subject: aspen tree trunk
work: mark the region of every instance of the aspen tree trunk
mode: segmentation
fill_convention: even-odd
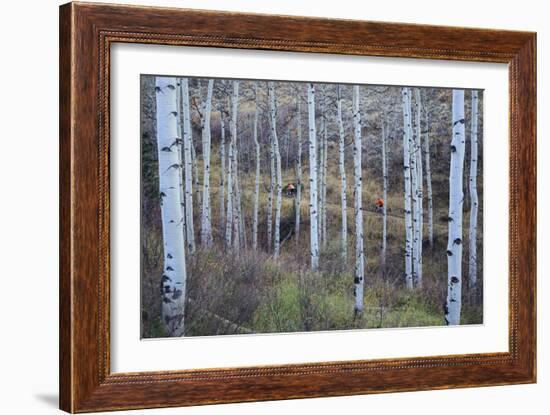
[[[433,229],[433,207],[432,188],[430,155],[430,151],[429,122],[428,116],[426,113],[426,133],[424,143],[425,162],[426,168],[426,180],[427,190],[428,212],[428,234],[429,244],[432,249],[434,244]]]
[[[326,241],[326,218],[325,214],[326,198],[326,170],[325,166],[326,156],[326,150],[327,148],[325,144],[326,140],[326,85],[323,89],[321,104],[321,133],[319,145],[319,221],[320,243],[322,247],[325,247]]]
[[[416,87],[415,92],[416,120],[415,155],[416,159],[417,175],[417,196],[418,218],[418,237],[417,242],[418,246],[417,250],[416,267],[416,275],[418,287],[422,287],[423,269],[423,257],[422,253],[423,243],[423,172],[422,155],[421,112],[422,110],[420,89]]]
[[[235,139],[235,148],[233,153],[234,161],[234,176],[233,180],[235,189],[234,190],[235,199],[234,204],[234,239],[233,243],[236,250],[239,252],[241,247],[245,245],[244,224],[244,218],[242,212],[241,193],[240,176],[239,169],[240,161],[239,142]]]
[[[412,108],[412,96],[413,90],[409,87],[408,104],[411,122],[411,132],[409,136],[410,163],[411,177],[411,187],[412,213],[413,231],[412,254],[412,271],[413,283],[418,283],[418,262],[419,254],[418,245],[419,237],[419,214],[418,191],[418,179],[417,158],[416,149],[417,137],[416,139],[417,132],[413,125],[414,120]]]
[[[236,155],[236,149],[233,152],[233,187],[234,185],[233,194],[234,198],[233,203],[233,237],[232,246],[234,250],[238,252],[240,249],[240,237],[241,239],[240,230],[240,218],[238,206],[238,166],[235,161]]]
[[[226,247],[231,247],[233,240],[233,230],[235,218],[234,217],[234,189],[235,159],[236,128],[237,118],[238,91],[239,85],[239,81],[233,81],[233,92],[231,96],[231,107],[230,132],[231,138],[228,153],[228,163],[227,186],[228,195],[227,200],[226,229]]]
[[[210,194],[210,164],[211,142],[211,128],[210,124],[213,88],[214,80],[208,80],[207,92],[207,96],[206,100],[203,104],[202,131],[203,161],[203,191],[201,215],[201,244],[208,247],[212,246],[212,230],[211,217]]]
[[[184,324],[186,277],[186,268],[185,247],[183,235],[183,225],[184,221],[181,208],[182,203],[180,190],[179,186],[181,182],[181,167],[178,157],[177,144],[174,140],[178,135],[177,121],[178,111],[176,92],[176,78],[168,77],[156,77],[156,98],[157,110],[156,114],[158,151],[159,181],[164,254],[164,266],[161,278],[162,312],[162,318],[169,336],[182,336],[184,332]]]
[[[242,194],[241,179],[240,175],[237,170],[237,175],[235,178],[235,183],[237,187],[237,209],[239,213],[239,240],[240,246],[246,248],[246,234],[244,224],[244,216],[242,212]],[[237,151],[236,155],[238,158],[237,164],[237,168],[241,165],[243,157],[241,152]],[[245,143],[238,142],[237,149],[241,144],[241,148]],[[249,167],[251,162],[247,162]],[[246,152],[248,155],[249,151]]]
[[[289,128],[286,133],[286,155],[285,166],[285,170],[288,170],[288,167],[290,155],[290,121],[289,119],[287,126],[288,124]]]
[[[323,144],[322,123],[318,129],[319,134],[317,136],[317,173],[318,177],[317,182],[318,187],[317,191],[318,207],[317,223],[318,229],[318,239],[320,247],[322,246],[322,187],[323,182],[322,177],[323,171],[322,166],[323,154],[322,156],[323,148]],[[322,114],[322,109],[320,109],[320,113]]]
[[[470,175],[469,177],[470,207],[469,248],[469,289],[475,288],[477,281],[477,227],[478,205],[477,180],[478,137],[478,91],[471,91],[471,118],[472,116],[471,129]]]
[[[337,86],[337,111],[339,134],[339,169],[341,185],[341,253],[343,260],[347,259],[347,180],[345,166],[345,138],[342,114],[342,99],[340,85]]]
[[[238,166],[237,159],[238,155],[237,144],[237,131],[238,111],[239,81],[233,81],[233,90],[231,102],[232,106],[231,123],[231,136],[232,158],[231,164],[232,174],[232,183],[233,187],[232,194],[233,198],[232,205],[233,210],[232,215],[233,237],[233,248],[237,250],[240,248],[240,234],[239,230],[240,216],[239,200],[240,198],[238,192],[239,187],[238,184]]]
[[[225,188],[226,166],[225,134],[225,128],[224,115],[222,110],[220,110],[220,127],[221,133],[219,151],[220,162],[221,166],[220,179],[219,202],[219,213],[220,221],[219,225],[220,233],[225,229]]]
[[[328,156],[327,158],[328,150],[327,128],[326,109],[326,95],[323,93],[322,118],[323,133],[323,137],[322,144],[323,142],[322,157],[322,172],[321,187],[322,191],[321,196],[321,223],[322,225],[321,230],[321,234],[322,246],[325,247],[327,242],[327,201],[326,197],[327,193],[327,164]],[[326,94],[326,87],[325,92]]]
[[[323,105],[324,101],[324,91],[319,86],[319,94],[320,120],[319,131],[317,143],[318,153],[318,165],[317,169],[318,179],[318,236],[320,248],[323,246],[323,231],[322,233],[323,225],[323,175],[324,171],[323,166],[324,155],[323,157],[324,145],[323,141],[324,133],[324,109]]]
[[[271,129],[271,133],[273,141],[273,145],[275,156],[276,180],[276,187],[277,193],[275,217],[274,242],[274,257],[278,258],[280,251],[280,225],[282,201],[282,183],[281,158],[276,127],[276,102],[274,86],[274,82],[269,82],[268,87],[270,107]]]
[[[405,226],[405,282],[408,289],[413,289],[412,264],[412,253],[413,231],[412,218],[411,195],[411,179],[410,156],[410,151],[409,147],[411,131],[411,117],[409,101],[410,89],[405,86],[402,91],[403,121],[403,151],[404,157],[403,161],[404,181],[404,204]]]
[[[242,247],[246,247],[246,238],[244,230],[244,216],[242,213],[241,190],[240,179],[238,172],[238,163],[236,163],[237,169],[234,182],[236,190],[235,192],[236,196],[236,204],[237,216],[238,220],[235,222],[237,230],[237,235],[234,242],[238,251]]]
[[[318,213],[318,201],[317,154],[317,143],[315,117],[315,88],[313,83],[308,83],[308,110],[309,148],[309,165],[310,201],[309,205],[310,215],[310,248],[311,264],[312,270],[317,270],[319,263]]]
[[[300,225],[301,217],[301,198],[302,176],[302,143],[301,114],[301,110],[300,95],[297,98],[297,151],[296,174],[296,183],[295,212],[295,235],[296,243],[299,244]]]
[[[178,137],[175,141],[175,146],[177,150],[178,154],[178,159],[182,170],[182,174],[180,174],[180,180],[179,187],[180,193],[181,207],[183,222],[183,229],[184,245],[186,244],[185,240],[186,228],[185,205],[185,187],[183,175],[184,163],[184,152],[183,143],[184,127],[182,106],[183,106],[181,90],[181,80],[176,79],[176,98],[178,115],[177,116],[177,125]]]
[[[383,212],[383,226],[382,237],[381,260],[381,267],[383,271],[385,271],[386,261],[387,237],[387,189],[388,185],[387,183],[388,177],[387,166],[386,143],[386,124],[384,119],[382,122],[382,164],[383,186],[383,199],[384,203],[382,207]]]
[[[194,219],[193,208],[193,177],[192,173],[193,159],[192,154],[193,142],[190,117],[188,78],[181,78],[180,83],[182,103],[183,121],[183,138],[185,185],[185,217],[186,239],[188,251],[192,254],[195,250]]]
[[[323,141],[323,129],[322,118],[321,120],[321,124],[319,128],[319,132],[317,145],[318,149],[318,164],[317,168],[318,180],[318,230],[319,236],[318,236],[320,248],[323,244],[323,235],[322,231],[323,227],[323,200],[322,196],[323,192],[323,173],[324,171],[322,163],[324,158],[323,155],[324,146]],[[320,112],[322,117],[324,116],[323,110],[321,104]]]
[[[196,153],[195,144],[193,138],[191,138],[191,151],[193,170],[195,197],[197,205],[200,206],[201,204],[200,183],[199,180],[199,174],[197,157]],[[191,123],[189,127],[191,128]],[[192,134],[191,129],[190,134]]]
[[[268,200],[267,223],[267,242],[268,252],[271,252],[273,241],[273,198],[275,186],[275,156],[272,136],[270,132],[269,139],[269,151],[270,173],[270,180]]]
[[[228,162],[227,179],[227,211],[226,216],[225,239],[225,243],[227,248],[231,247],[232,241],[233,217],[233,163],[232,165],[233,157],[233,145],[230,141],[228,151],[228,157],[227,164]]]
[[[365,253],[364,254],[362,200],[362,130],[360,110],[360,91],[359,86],[353,86],[353,108],[354,130],[354,189],[356,246],[355,252],[356,260],[355,266],[354,289],[355,303],[354,312],[356,316],[362,314],[364,308],[363,301],[364,279]]]
[[[451,156],[449,186],[448,243],[447,247],[448,269],[448,287],[445,311],[445,320],[447,325],[456,325],[460,324],[461,307],[462,275],[462,232],[463,210],[463,180],[465,141],[464,96],[464,90],[453,90],[452,111],[452,139],[450,149]]]
[[[237,170],[237,174],[235,178],[235,182],[237,190],[236,194],[237,196],[237,207],[239,220],[238,225],[239,238],[238,240],[240,247],[247,248],[247,241],[245,229],[245,220],[244,215],[242,211],[242,191],[240,179],[240,175],[238,173],[238,168]],[[237,150],[237,156],[241,153]],[[237,163],[237,167],[241,164]]]
[[[252,241],[252,246],[253,250],[257,250],[258,219],[259,199],[260,171],[260,147],[258,139],[258,117],[259,113],[258,108],[258,85],[256,81],[255,86],[255,111],[254,115],[253,136],[255,146],[256,162],[256,173],[255,180],[254,199],[253,218]]]

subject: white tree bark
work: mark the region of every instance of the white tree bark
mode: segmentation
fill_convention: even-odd
[[[433,248],[434,241],[433,232],[433,207],[432,186],[431,173],[430,152],[429,121],[427,113],[426,115],[426,133],[424,143],[424,151],[426,171],[427,198],[428,204],[428,236],[430,247]]]
[[[276,175],[275,170],[275,155],[274,150],[273,139],[271,133],[269,135],[269,154],[270,178],[268,199],[267,222],[267,242],[268,252],[271,252],[272,247],[273,243],[273,199],[276,179],[275,178]]]
[[[178,114],[177,115],[177,126],[178,136],[175,141],[175,147],[178,153],[178,159],[182,170],[182,174],[180,174],[180,181],[179,185],[182,215],[183,219],[183,227],[184,245],[186,244],[185,240],[186,228],[185,205],[185,186],[183,174],[184,164],[184,153],[183,138],[184,132],[183,109],[182,111],[183,105],[181,90],[181,80],[176,79],[176,98]]]
[[[235,175],[234,179],[235,189],[235,202],[236,216],[234,232],[235,232],[234,246],[238,252],[242,246],[246,246],[246,237],[244,231],[244,215],[242,214],[241,189],[239,172],[238,167],[239,163],[235,161]],[[238,151],[233,154],[236,159],[238,156]]]
[[[318,138],[317,144],[318,150],[318,165],[317,169],[318,175],[318,222],[319,242],[321,249],[323,246],[323,182],[324,184],[323,176],[324,170],[323,165],[324,155],[323,157],[324,145],[323,141],[324,135],[324,130],[323,126],[324,118],[324,111],[321,103],[320,107],[321,120],[320,122]],[[323,95],[318,94],[319,98]],[[322,99],[320,99],[321,102],[322,103]]]
[[[189,130],[191,135],[191,152],[193,172],[195,195],[197,206],[201,206],[201,200],[200,187],[199,174],[197,157],[196,153],[195,144],[192,136],[192,132],[193,131]],[[191,129],[191,122],[190,124],[189,123]]]
[[[317,162],[317,143],[315,117],[315,88],[313,83],[308,83],[308,105],[309,153],[309,185],[310,201],[309,205],[310,215],[310,253],[312,270],[317,270],[319,265],[319,249],[318,216],[318,193]]]
[[[341,187],[341,253],[343,260],[347,259],[347,180],[345,166],[345,138],[342,114],[342,99],[340,85],[337,86],[337,111],[339,134],[339,168]]]
[[[240,181],[239,163],[240,159],[239,150],[239,141],[235,139],[235,146],[233,154],[234,160],[233,164],[234,168],[233,183],[234,181],[234,194],[235,198],[234,203],[234,211],[233,215],[234,219],[234,238],[233,245],[237,252],[241,247],[245,246],[244,220],[244,216],[242,213],[242,208],[241,195],[242,191]]]
[[[477,180],[478,139],[478,91],[472,91],[471,94],[471,136],[470,169],[469,183],[470,201],[470,213],[469,236],[469,289],[475,288],[477,281],[477,227],[478,205]]]
[[[232,107],[231,122],[231,135],[232,157],[231,165],[232,173],[232,179],[233,188],[232,192],[233,198],[232,206],[233,210],[232,215],[233,237],[233,248],[238,251],[240,248],[240,237],[241,239],[240,230],[240,200],[238,178],[238,163],[237,134],[238,109],[239,91],[239,81],[234,80],[233,83],[233,90],[231,102]]]
[[[412,271],[413,283],[418,283],[419,234],[419,216],[418,189],[418,177],[416,143],[417,145],[417,132],[413,125],[414,120],[412,108],[412,96],[413,90],[409,87],[408,104],[411,122],[411,132],[409,136],[410,165],[411,183],[412,216],[413,230],[412,255]]]
[[[417,241],[418,246],[417,250],[416,265],[416,275],[418,287],[422,287],[423,273],[423,256],[422,252],[423,248],[423,174],[422,151],[421,113],[422,109],[420,89],[416,87],[415,92],[416,122],[415,151],[417,174],[417,206],[418,214],[417,223],[418,227],[417,234],[418,234]]]
[[[224,115],[222,110],[220,108],[220,129],[221,133],[219,150],[220,164],[220,178],[219,201],[219,218],[220,222],[219,224],[220,234],[225,228],[225,178],[227,173],[226,170],[225,127]]]
[[[193,160],[192,154],[193,142],[190,115],[189,97],[188,78],[181,78],[180,83],[182,103],[183,119],[183,154],[185,178],[185,217],[186,239],[188,251],[192,254],[195,250],[194,218],[193,209],[193,176],[192,172]]]
[[[258,117],[259,113],[258,108],[258,84],[256,81],[255,86],[255,110],[254,117],[253,134],[253,138],[255,146],[256,164],[255,186],[254,191],[253,225],[252,234],[252,246],[253,250],[257,250],[258,219],[259,201],[260,170],[260,145],[258,139]]]
[[[282,181],[281,162],[281,158],[276,127],[276,102],[274,86],[274,82],[268,82],[268,89],[270,106],[271,132],[275,156],[276,180],[276,186],[277,194],[275,216],[274,241],[274,257],[278,258],[280,251],[280,225],[282,201]]]
[[[412,133],[410,103],[409,99],[410,93],[410,89],[405,86],[402,90],[403,122],[403,149],[404,157],[403,161],[404,181],[404,204],[405,226],[405,281],[407,289],[413,289],[412,263],[412,254],[413,232],[412,216],[411,195],[411,179],[410,156],[410,137]]]
[[[230,143],[228,150],[228,157],[227,164],[228,162],[227,179],[227,208],[225,228],[225,243],[227,248],[231,247],[232,241],[233,217],[233,169],[232,162],[233,156],[232,143]]]
[[[447,298],[445,310],[445,320],[448,325],[460,325],[462,280],[462,232],[463,210],[463,184],[465,140],[464,97],[464,90],[453,90],[452,111],[452,139],[450,149],[451,156],[449,184],[449,202],[448,235],[447,253],[448,263],[448,283]]]
[[[211,216],[210,193],[210,164],[211,142],[211,128],[210,124],[211,118],[211,110],[214,79],[208,81],[206,101],[203,102],[202,127],[203,170],[203,191],[201,215],[201,244],[208,247],[212,245],[212,231]]]
[[[301,213],[301,198],[302,176],[302,143],[301,108],[300,96],[298,94],[297,99],[297,150],[296,173],[296,186],[295,209],[295,235],[296,243],[299,244],[300,229]]]
[[[238,98],[239,81],[233,81],[233,91],[231,97],[231,107],[232,107],[230,123],[230,130],[231,138],[229,146],[228,155],[227,191],[228,192],[227,201],[226,228],[226,247],[231,247],[233,242],[234,212],[234,181],[235,167],[234,163],[235,159],[234,155],[236,142],[236,133]]]
[[[327,242],[327,197],[326,199],[327,191],[327,171],[328,149],[327,126],[326,99],[326,88],[325,86],[322,105],[322,127],[323,131],[322,140],[322,149],[321,172],[321,206],[320,210],[321,218],[321,236],[322,246],[325,247]]]
[[[181,167],[175,139],[178,135],[177,119],[178,111],[176,92],[176,78],[168,77],[156,77],[156,98],[157,110],[156,114],[159,176],[159,189],[161,209],[164,255],[164,266],[161,278],[162,316],[168,336],[182,336],[184,332],[186,272],[185,245],[183,235],[183,226],[184,220],[181,208],[182,203],[180,190],[181,176]]]
[[[362,131],[360,108],[360,91],[359,86],[353,86],[353,108],[354,130],[354,146],[353,150],[354,154],[354,188],[356,245],[355,253],[356,259],[355,264],[354,291],[355,301],[354,312],[356,316],[361,315],[364,309],[363,299],[364,295],[364,275],[365,259],[363,235],[362,195]]]
[[[386,124],[384,119],[381,126],[382,132],[382,165],[383,187],[383,196],[382,196],[384,203],[382,207],[383,219],[382,241],[381,256],[381,267],[383,271],[385,271],[386,261],[387,239],[387,199],[388,175],[387,166],[386,143]]]

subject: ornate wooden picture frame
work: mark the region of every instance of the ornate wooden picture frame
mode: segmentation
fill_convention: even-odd
[[[70,3],[60,7],[60,408],[69,412],[83,412],[328,396],[527,383],[536,382],[536,38],[535,33],[449,27],[174,9],[79,3]],[[509,256],[509,352],[392,359],[293,364],[274,366],[248,367],[132,373],[112,373],[110,369],[110,165],[109,161],[110,139],[110,46],[116,43],[129,43],[247,49],[505,63],[509,68],[509,161],[510,165],[509,192],[510,211]]]

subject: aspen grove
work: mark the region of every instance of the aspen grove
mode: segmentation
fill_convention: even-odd
[[[483,324],[483,91],[440,88],[155,76],[141,76],[141,333],[144,338],[456,325]]]

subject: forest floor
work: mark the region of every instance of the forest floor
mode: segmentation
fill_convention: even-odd
[[[423,285],[408,291],[404,284],[404,234],[403,199],[401,186],[390,186],[386,203],[388,211],[386,266],[381,266],[382,214],[374,211],[374,201],[382,195],[381,180],[366,172],[363,179],[363,215],[366,259],[364,301],[365,310],[362,316],[356,317],[353,312],[354,224],[352,173],[348,171],[348,259],[342,259],[340,236],[341,229],[340,180],[335,163],[329,164],[327,184],[327,239],[321,245],[319,272],[312,273],[309,268],[309,214],[307,185],[302,190],[300,235],[295,236],[295,198],[283,196],[281,223],[281,255],[275,260],[267,245],[267,193],[269,178],[266,174],[261,176],[258,251],[251,250],[251,239],[254,178],[253,167],[241,176],[242,200],[247,238],[246,246],[237,254],[227,252],[223,246],[223,230],[220,226],[219,205],[219,163],[214,161],[212,170],[211,195],[215,246],[211,249],[199,249],[192,255],[187,255],[186,336],[201,336],[227,334],[287,332],[433,326],[444,326],[444,307],[447,291],[447,259],[446,254],[447,232],[447,194],[436,189],[447,187],[446,177],[434,175],[434,246],[430,247],[428,241],[427,213],[424,218],[423,255]],[[159,220],[142,233],[142,337],[161,337],[165,335],[160,317],[159,277],[162,270],[162,243]],[[478,235],[478,269],[480,284],[470,291],[464,281],[461,324],[479,324],[483,323],[482,248],[482,231]],[[295,182],[294,171],[283,171],[283,185]],[[464,244],[463,261],[463,275],[467,275],[468,244]],[[467,240],[468,216],[465,207],[463,240]],[[195,200],[195,224],[199,224],[198,205]],[[307,183],[307,165],[301,182]]]

